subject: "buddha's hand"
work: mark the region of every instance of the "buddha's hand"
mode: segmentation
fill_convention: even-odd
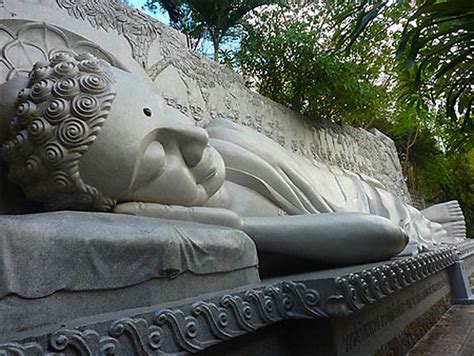
[[[129,202],[116,205],[113,211],[115,213],[127,214],[173,220],[187,221],[192,222],[226,226],[239,229],[242,229],[243,225],[242,218],[237,214],[231,210],[219,208],[201,207],[190,207],[175,205],[165,205],[153,203]]]

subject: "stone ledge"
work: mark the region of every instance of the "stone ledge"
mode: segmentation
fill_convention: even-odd
[[[455,249],[442,248],[437,250],[408,258],[403,258],[376,264],[324,271],[288,277],[242,288],[207,295],[174,303],[147,308],[122,311],[117,313],[99,315],[69,322],[60,326],[53,326],[18,334],[0,346],[0,351],[7,354],[22,353],[26,355],[37,355],[49,352],[65,352],[69,354],[94,354],[105,353],[130,354],[173,354],[178,352],[195,353],[217,344],[255,331],[283,320],[296,319],[322,319],[347,316],[451,266],[458,257]]]

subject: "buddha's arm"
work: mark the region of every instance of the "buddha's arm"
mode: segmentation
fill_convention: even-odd
[[[243,226],[243,221],[241,217],[231,210],[221,208],[201,207],[189,207],[174,205],[165,205],[153,203],[128,202],[119,204],[113,209],[114,213],[118,213],[142,216],[158,218],[170,220],[176,220],[232,227],[241,230]]]
[[[296,258],[302,258],[319,263],[341,265],[364,263],[388,259],[398,254],[406,246],[408,239],[404,231],[386,219],[378,216],[356,213],[337,213],[310,215],[242,218],[233,211],[226,209],[202,207],[188,207],[147,203],[136,203],[132,202],[117,205],[114,212],[173,220],[178,220],[227,226],[243,230],[253,239],[260,252],[284,254]]]
[[[396,255],[402,251],[408,242],[408,238],[402,229],[392,223],[387,219],[375,215],[356,213],[330,213],[324,214],[274,217],[245,218],[243,229],[255,242],[259,251],[282,254],[306,259],[325,264],[354,264],[385,260]]]

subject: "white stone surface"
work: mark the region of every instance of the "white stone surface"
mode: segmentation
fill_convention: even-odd
[[[82,4],[65,0],[2,0],[0,4],[0,46],[3,51],[0,57],[0,82],[24,73],[35,62],[43,59],[58,49],[68,48],[78,52],[89,51],[119,67],[145,78],[150,78],[169,105],[177,108],[200,126],[204,126],[214,118],[224,118],[253,128],[278,142],[286,148],[300,155],[322,161],[379,180],[386,189],[406,201],[410,200],[393,141],[378,131],[371,132],[347,126],[313,122],[278,104],[247,89],[239,75],[188,50],[183,35],[169,28],[165,25],[115,0],[90,1]]]

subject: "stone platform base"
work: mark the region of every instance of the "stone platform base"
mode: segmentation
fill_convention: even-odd
[[[132,309],[71,320],[64,323],[25,331],[0,340],[0,354],[13,355],[36,355],[59,352],[68,355],[91,355],[104,354],[129,355],[201,353],[205,355],[293,355],[297,354],[362,355],[372,354],[393,355],[406,353],[443,314],[450,307],[452,290],[449,279],[449,270],[460,258],[469,259],[472,253],[462,246],[458,249],[443,248],[413,257],[396,259],[382,263],[363,265],[265,280],[260,283],[139,309]]]

